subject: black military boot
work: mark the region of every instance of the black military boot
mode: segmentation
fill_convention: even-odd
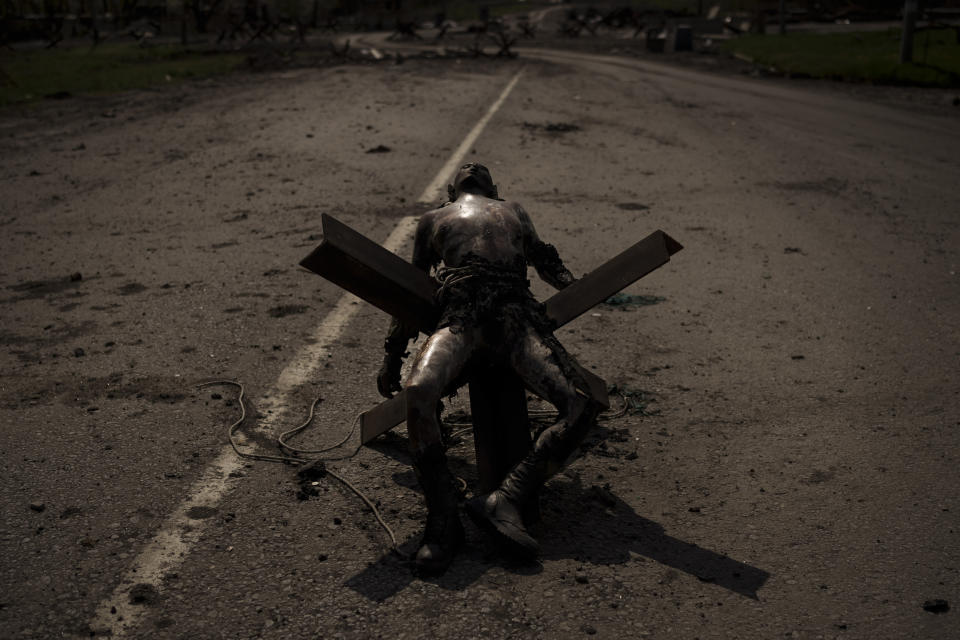
[[[509,552],[524,558],[532,559],[539,551],[539,544],[528,532],[524,524],[523,513],[546,481],[562,468],[588,431],[600,409],[600,405],[591,402],[572,425],[555,425],[541,434],[530,453],[509,472],[498,489],[487,494],[474,497],[466,503],[467,512],[476,524],[499,540]]]
[[[477,526],[491,534],[512,554],[531,559],[535,557],[539,551],[539,544],[527,531],[524,523],[523,514],[525,507],[537,493],[549,476],[548,463],[549,457],[543,448],[536,449],[515,466],[503,481],[498,489],[487,494],[477,496],[468,501],[466,507],[468,513]]]
[[[414,466],[426,501],[428,512],[424,535],[415,558],[414,571],[420,575],[441,575],[451,563],[456,552],[464,543],[464,532],[458,511],[458,494],[442,447],[438,444],[430,447],[421,455],[414,458]]]

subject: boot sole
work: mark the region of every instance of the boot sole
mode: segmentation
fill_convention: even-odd
[[[529,560],[535,559],[539,552],[539,544],[525,532],[517,529],[514,525],[491,518],[484,507],[484,500],[482,496],[477,496],[466,502],[466,510],[472,521],[481,529],[492,535],[510,554]]]

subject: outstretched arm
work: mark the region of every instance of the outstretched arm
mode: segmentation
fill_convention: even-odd
[[[377,387],[380,394],[387,398],[391,398],[393,393],[401,391],[400,372],[403,358],[409,355],[406,350],[410,340],[418,336],[419,330],[415,324],[406,323],[393,316],[384,343],[385,354],[383,363],[377,377]],[[413,265],[429,274],[431,267],[438,263],[439,259],[430,245],[432,218],[431,214],[425,214],[419,221],[414,244]]]
[[[517,212],[524,227],[524,249],[527,262],[534,267],[541,278],[556,289],[563,289],[577,280],[564,265],[555,247],[540,240],[529,216],[522,207],[516,205]]]

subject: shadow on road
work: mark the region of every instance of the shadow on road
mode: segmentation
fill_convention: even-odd
[[[553,481],[544,495],[545,522],[564,522],[541,537],[543,560],[572,558],[598,565],[625,563],[630,561],[631,552],[691,575],[706,583],[714,584],[746,597],[757,600],[757,592],[771,576],[768,572],[689,542],[668,535],[660,524],[637,514],[629,505],[607,489],[594,485],[586,488],[576,476],[565,482],[566,477]]]
[[[622,564],[631,562],[631,554],[639,555],[691,575],[706,583],[713,584],[748,598],[757,599],[757,593],[770,577],[769,572],[666,534],[660,524],[639,515],[625,502],[604,487],[586,486],[574,475],[560,475],[545,488],[542,501],[543,519],[534,532],[540,541],[543,561],[573,558],[579,562],[599,565]],[[491,544],[476,544],[484,537],[469,524],[469,518],[463,517],[469,528],[467,544],[445,575],[424,580],[446,590],[462,590],[475,582],[492,566],[499,566],[512,573],[526,575],[538,574],[544,568],[539,564],[515,564],[496,555]],[[373,601],[383,601],[400,592],[416,579],[411,574],[409,561],[391,552],[345,582],[346,586]],[[399,549],[406,558],[417,551],[419,536],[403,541]]]

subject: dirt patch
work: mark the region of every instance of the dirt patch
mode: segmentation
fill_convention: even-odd
[[[306,305],[281,305],[271,308],[268,312],[271,317],[278,318],[305,313],[311,308]]]
[[[155,605],[159,600],[159,592],[155,586],[147,583],[140,583],[132,587],[129,593],[129,600],[130,604],[147,605]]]
[[[134,282],[132,283],[128,283],[117,289],[117,292],[122,296],[134,295],[144,291],[148,288],[140,283]]]
[[[0,304],[14,303],[23,300],[44,298],[49,295],[57,294],[77,288],[82,283],[82,278],[77,278],[75,274],[48,279],[28,281],[8,286],[7,289],[20,295],[0,300]]]
[[[529,131],[541,131],[549,133],[555,133],[559,134],[571,132],[580,131],[581,127],[573,123],[557,122],[538,123],[524,122],[521,127]]]
[[[186,513],[187,517],[194,519],[205,519],[211,517],[217,513],[217,508],[206,506],[196,506],[190,508]]]
[[[187,398],[187,391],[183,382],[169,378],[141,376],[125,380],[122,372],[116,372],[105,376],[80,378],[60,378],[56,379],[44,378],[22,379],[17,388],[11,389],[0,395],[0,408],[16,409],[28,406],[50,405],[56,402],[69,406],[80,407],[91,407],[95,401],[106,399],[141,399],[153,404],[159,403],[172,404],[181,402]]]
[[[96,322],[90,321],[85,321],[77,324],[65,323],[57,325],[53,324],[47,325],[42,328],[42,333],[35,335],[24,335],[0,330],[0,342],[6,345],[26,345],[31,344],[40,347],[46,347],[61,344],[82,336],[88,335],[96,330],[98,326]]]
[[[832,470],[816,470],[811,474],[800,482],[810,485],[826,483],[835,478],[836,472]]]
[[[616,205],[619,209],[630,211],[639,211],[648,210],[651,208],[648,206],[640,203],[632,202],[623,202]]]
[[[847,189],[847,181],[836,178],[829,177],[821,180],[814,180],[790,182],[785,182],[779,181],[767,183],[758,183],[758,186],[771,186],[775,188],[787,191],[806,192],[823,193],[831,195],[836,195]]]
[[[222,220],[227,223],[230,223],[242,221],[248,219],[248,212],[239,212],[235,215],[231,217]]]

